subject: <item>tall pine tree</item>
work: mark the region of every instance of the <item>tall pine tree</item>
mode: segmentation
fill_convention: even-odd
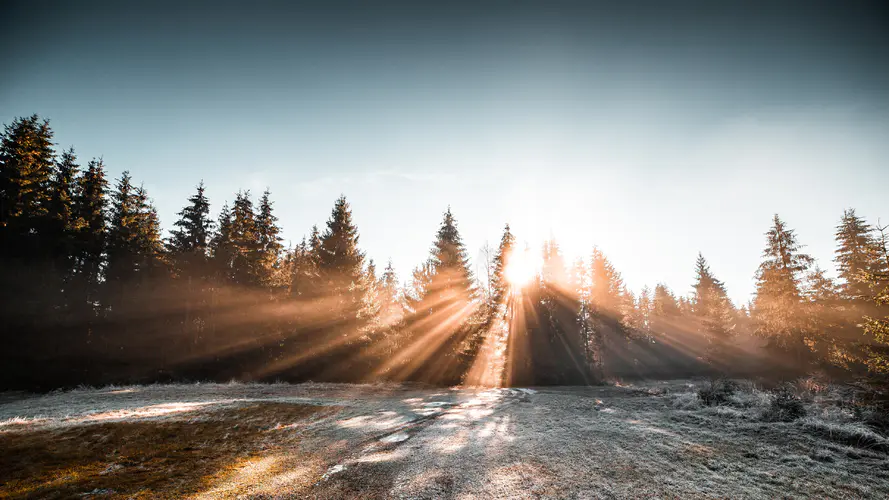
[[[809,255],[801,252],[802,245],[798,243],[796,235],[776,214],[773,219],[773,227],[766,233],[767,243],[762,255],[763,259],[756,276],[757,282],[756,294],[751,312],[756,333],[766,338],[773,347],[788,350],[795,354],[798,362],[802,361],[801,357],[807,349],[805,342],[807,319],[802,306],[801,283],[813,260]]]

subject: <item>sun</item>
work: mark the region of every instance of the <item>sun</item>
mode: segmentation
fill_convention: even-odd
[[[536,273],[535,267],[530,257],[530,252],[515,249],[510,253],[504,273],[506,280],[514,289],[518,289],[529,283]]]

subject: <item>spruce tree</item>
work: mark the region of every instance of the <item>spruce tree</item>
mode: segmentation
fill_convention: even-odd
[[[509,284],[506,279],[505,272],[509,264],[509,260],[512,256],[516,242],[515,238],[510,230],[509,224],[505,224],[504,230],[496,255],[493,262],[493,270],[491,278],[492,302],[492,313],[496,315],[498,311],[502,312],[504,303],[509,291]]]
[[[211,263],[218,281],[223,284],[230,284],[234,282],[233,269],[233,265],[236,252],[235,246],[233,240],[233,220],[231,210],[226,202],[221,209],[215,231],[210,242]]]
[[[261,269],[261,243],[256,221],[256,217],[249,190],[237,193],[232,210],[230,232],[231,243],[233,252],[233,259],[231,265],[231,274],[233,282],[237,285],[251,287],[261,285],[262,276]]]
[[[188,199],[189,204],[178,213],[179,218],[174,223],[174,227],[166,245],[172,268],[178,279],[177,287],[184,296],[185,309],[183,317],[183,329],[193,348],[201,343],[205,322],[209,315],[208,306],[210,302],[209,289],[212,276],[209,250],[213,224],[209,217],[210,205],[205,193],[203,180],[197,187],[196,193]]]
[[[318,247],[312,249],[317,252],[319,281],[324,295],[332,306],[327,309],[328,320],[335,324],[357,328],[364,326],[364,318],[359,322],[359,317],[363,311],[366,290],[364,274],[364,254],[358,247],[359,235],[357,227],[353,224],[351,209],[344,195],[336,200],[325,230],[317,242]],[[309,243],[315,245],[314,241]]]
[[[767,244],[763,254],[763,260],[756,275],[757,285],[752,316],[756,333],[768,339],[772,346],[794,352],[798,362],[802,361],[801,356],[806,349],[804,342],[807,320],[802,306],[801,281],[814,259],[800,251],[802,247],[798,242],[795,233],[775,214],[773,221],[773,227],[766,233]]]
[[[159,221],[156,212],[143,188],[133,186],[129,172],[125,171],[117,182],[116,189],[112,196],[111,219],[107,242],[108,262],[106,276],[109,304],[119,303],[122,295],[140,286],[153,277],[160,268],[163,247],[160,235]]]
[[[57,163],[49,184],[50,196],[48,208],[48,229],[47,240],[52,243],[52,250],[53,266],[59,281],[58,286],[67,289],[72,277],[75,265],[74,254],[74,239],[76,227],[76,217],[74,211],[75,198],[79,169],[73,149],[72,147],[63,152]]]
[[[399,322],[403,316],[403,311],[397,275],[390,259],[380,279],[380,323],[385,326],[391,326]]]
[[[3,255],[32,259],[44,255],[47,249],[40,247],[40,236],[46,229],[46,216],[50,201],[49,185],[53,175],[54,153],[52,145],[53,133],[47,120],[41,121],[37,114],[29,117],[15,119],[10,125],[6,125],[0,141],[0,239]]]
[[[590,261],[589,296],[592,307],[599,314],[607,314],[617,318],[620,314],[622,282],[622,278],[601,250],[594,247]]]
[[[405,343],[408,356],[416,356],[405,361],[414,372],[424,362],[429,364],[420,378],[442,382],[456,383],[467,369],[479,346],[479,333],[469,321],[473,318],[475,293],[467,255],[452,212],[449,207],[445,213],[427,262],[414,271],[412,292],[407,299],[407,306],[410,313],[407,319],[409,338]]]
[[[723,355],[727,340],[735,328],[735,311],[728,297],[723,283],[713,275],[705,258],[699,253],[695,266],[696,279],[693,287],[694,291],[691,305],[694,316],[699,322],[702,332],[708,339],[711,344],[710,355],[717,357]]]
[[[872,234],[874,229],[861,217],[857,216],[854,209],[846,209],[836,231],[837,248],[835,260],[839,273],[839,277],[843,280],[842,293],[850,299],[857,301],[867,301],[872,293],[866,279],[866,273],[872,270],[877,260],[877,248]]]
[[[637,303],[637,308],[639,312],[640,326],[640,333],[646,338],[651,339],[651,318],[653,306],[653,302],[651,290],[648,286],[644,286],[640,293]]]
[[[278,219],[273,212],[273,204],[270,199],[270,192],[267,188],[261,197],[259,212],[256,218],[256,226],[259,239],[258,271],[260,284],[269,288],[277,288],[283,285],[285,279],[281,276],[279,261],[283,247],[281,243],[280,230],[277,224]]]
[[[73,204],[73,213],[75,220],[74,240],[75,280],[76,305],[95,314],[95,304],[99,301],[107,240],[107,223],[106,219],[108,183],[105,176],[104,164],[101,159],[94,159],[89,162],[87,169],[78,179]]]
[[[510,333],[527,338],[527,352],[518,351],[517,355],[530,357],[530,374],[524,374],[519,371],[510,375],[514,382],[547,385],[581,385],[591,381],[586,332],[578,317],[581,305],[576,296],[567,287],[567,275],[563,258],[558,243],[552,238],[544,243],[542,249],[542,263],[539,277],[525,286],[521,297],[524,314],[521,323],[527,327],[527,332],[515,331]]]
[[[867,363],[869,370],[876,373],[885,374],[889,373],[889,234],[887,230],[889,226],[879,226],[875,229],[879,232],[879,236],[875,241],[876,255],[873,270],[865,273],[865,280],[873,291],[872,299],[874,306],[869,314],[864,317],[865,333],[873,339],[872,343],[867,347],[868,355]]]
[[[210,278],[209,261],[209,250],[214,223],[209,217],[210,205],[205,193],[204,184],[202,180],[197,187],[196,193],[188,199],[189,204],[176,214],[180,217],[173,224],[174,228],[171,232],[166,245],[174,271],[182,278],[189,281],[204,280]]]

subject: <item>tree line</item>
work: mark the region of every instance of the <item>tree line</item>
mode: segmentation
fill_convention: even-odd
[[[35,116],[17,118],[4,128],[0,148],[0,284],[3,329],[2,388],[49,388],[67,385],[178,380],[327,380],[332,381],[407,380],[441,384],[474,383],[498,355],[503,361],[493,383],[514,385],[595,383],[609,377],[663,377],[714,374],[800,373],[816,368],[849,374],[889,372],[889,266],[886,227],[874,227],[850,208],[842,214],[836,231],[838,280],[831,279],[805,252],[794,231],[776,215],[767,234],[753,301],[736,307],[702,255],[698,256],[692,295],[679,297],[663,283],[634,295],[602,251],[593,248],[588,258],[565,263],[557,241],[546,241],[542,248],[521,250],[507,224],[498,247],[487,254],[482,277],[474,276],[453,212],[446,210],[428,256],[402,285],[390,262],[381,272],[362,250],[346,197],[337,199],[323,228],[315,227],[294,248],[284,248],[270,191],[255,199],[251,191],[241,191],[214,216],[202,182],[184,204],[166,237],[148,193],[126,172],[109,181],[101,157],[82,165],[72,148],[56,153],[50,122]],[[506,279],[510,261],[522,252],[541,252],[541,266],[520,290]]]

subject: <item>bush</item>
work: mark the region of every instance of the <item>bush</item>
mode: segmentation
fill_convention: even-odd
[[[889,440],[879,435],[862,424],[854,424],[850,423],[842,424],[827,422],[812,418],[807,418],[801,421],[803,429],[813,434],[818,435],[831,441],[847,445],[884,452],[889,452]]]
[[[721,405],[728,404],[735,393],[738,389],[738,384],[733,381],[724,379],[717,379],[709,383],[709,385],[698,390],[698,395],[702,403],[707,406]]]
[[[790,422],[805,416],[807,412],[805,406],[790,387],[784,386],[775,391],[771,399],[769,407],[765,411],[762,417],[766,420],[780,422]]]
[[[699,397],[696,393],[681,393],[679,394],[675,394],[671,396],[671,403],[674,408],[685,410],[698,410],[701,406],[701,401]]]

